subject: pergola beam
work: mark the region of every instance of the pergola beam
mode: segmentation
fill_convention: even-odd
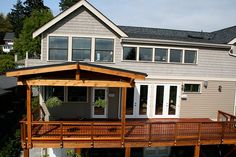
[[[83,87],[81,86],[92,87],[132,87],[132,83],[131,85],[130,82],[112,81],[94,80],[66,80],[48,79],[31,79],[33,80],[18,81],[17,84],[20,85],[40,86],[76,86]]]

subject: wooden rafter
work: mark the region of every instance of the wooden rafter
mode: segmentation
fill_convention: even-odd
[[[78,86],[95,87],[132,87],[132,85],[128,82],[114,81],[110,81],[92,80],[65,80],[47,79],[32,79],[30,80],[22,81],[18,81],[17,84],[19,85],[23,85],[40,86]]]
[[[66,64],[45,66],[36,68],[37,67],[32,68],[19,70],[19,69],[14,71],[6,72],[6,76],[12,77],[10,76],[19,77],[24,76],[37,74],[41,74],[55,72],[65,71],[72,70],[76,70],[76,76],[75,76],[77,80],[80,79],[80,70],[88,71],[90,72],[94,72],[102,74],[107,74],[113,76],[123,77],[132,79],[132,80],[136,79],[143,80],[145,79],[146,75],[144,74],[128,71],[118,69],[114,68],[110,68],[101,66],[97,66],[83,63],[76,63],[72,64]]]
[[[77,65],[76,64],[72,64],[70,65],[57,66],[43,67],[35,68],[31,69],[27,69],[12,71],[6,73],[6,76],[10,77],[12,76],[16,77],[19,76],[30,75],[35,74],[39,74],[51,72],[63,71],[77,69]]]

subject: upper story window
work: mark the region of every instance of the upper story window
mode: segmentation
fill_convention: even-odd
[[[61,101],[65,101],[64,96],[64,87],[62,86],[48,86],[46,87],[45,88],[46,96],[46,100],[52,97],[58,97]]]
[[[144,47],[132,45],[124,45],[123,50],[123,60],[132,61],[130,60],[137,61],[145,61],[161,63],[169,63],[188,64],[197,64],[198,62],[198,51],[197,49],[179,48],[165,47],[161,47],[149,46],[151,47],[146,46]]]
[[[104,39],[99,38],[95,39],[95,61],[102,62],[113,62],[113,58],[114,46],[114,40],[112,39]]]
[[[151,48],[140,48],[139,51],[139,60],[142,61],[152,61],[152,53],[153,49]]]
[[[137,48],[135,47],[124,47],[123,50],[123,60],[136,60],[136,59],[137,55],[136,57],[137,53]]]
[[[51,36],[49,38],[49,60],[68,60],[68,37]]]
[[[179,49],[170,49],[170,58],[169,62],[172,63],[182,63],[182,56],[183,50]]]
[[[185,50],[184,59],[184,63],[196,64],[197,56],[197,51],[195,50]]]
[[[72,60],[77,61],[90,61],[91,59],[91,38],[75,37],[73,37],[72,40]]]
[[[168,60],[168,49],[164,48],[156,48],[155,51],[155,61],[162,62],[167,62]]]

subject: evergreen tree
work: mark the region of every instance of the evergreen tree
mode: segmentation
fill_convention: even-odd
[[[33,39],[32,40],[32,36],[33,32],[46,23],[53,18],[52,12],[47,9],[43,9],[39,10],[35,10],[32,12],[30,17],[26,17],[26,18],[24,21],[24,23],[23,28],[20,34],[18,39],[15,40],[14,47],[15,52],[20,56],[25,56],[25,53],[28,52],[30,56],[31,55],[39,55],[40,53],[40,39],[41,38],[37,37]]]
[[[0,13],[0,32],[11,32],[12,30],[12,26],[9,20],[9,18],[2,13]]]
[[[12,7],[14,7],[8,15],[8,16],[13,28],[13,32],[15,32],[15,36],[18,37],[23,27],[23,22],[25,18],[24,6],[23,5],[21,1],[22,0],[17,0],[17,3]]]
[[[67,9],[79,1],[80,0],[60,0],[59,6],[62,11],[66,10]]]
[[[33,10],[50,9],[48,7],[44,5],[43,0],[27,0],[24,2],[25,8],[24,7],[25,13],[27,17],[28,15],[28,18],[31,14]]]

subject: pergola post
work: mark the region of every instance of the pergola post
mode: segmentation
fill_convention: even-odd
[[[195,145],[194,150],[194,157],[200,157],[200,145]]]
[[[131,148],[130,147],[126,147],[125,150],[125,157],[130,157],[131,153]]]
[[[31,86],[29,85],[27,85],[27,99],[26,103],[27,111],[27,138],[28,136],[27,148],[31,148],[32,147],[31,136],[32,135],[31,132],[31,124],[32,120],[31,105],[31,91],[32,93],[31,88]]]
[[[29,149],[24,149],[23,152],[24,157],[29,157]]]
[[[125,125],[126,119],[125,121],[126,115],[126,95],[127,89],[128,88],[124,87],[122,89],[122,102],[121,107],[122,105],[121,110],[121,120],[122,126],[121,141],[122,139],[121,143],[123,148],[124,146],[125,131]]]

